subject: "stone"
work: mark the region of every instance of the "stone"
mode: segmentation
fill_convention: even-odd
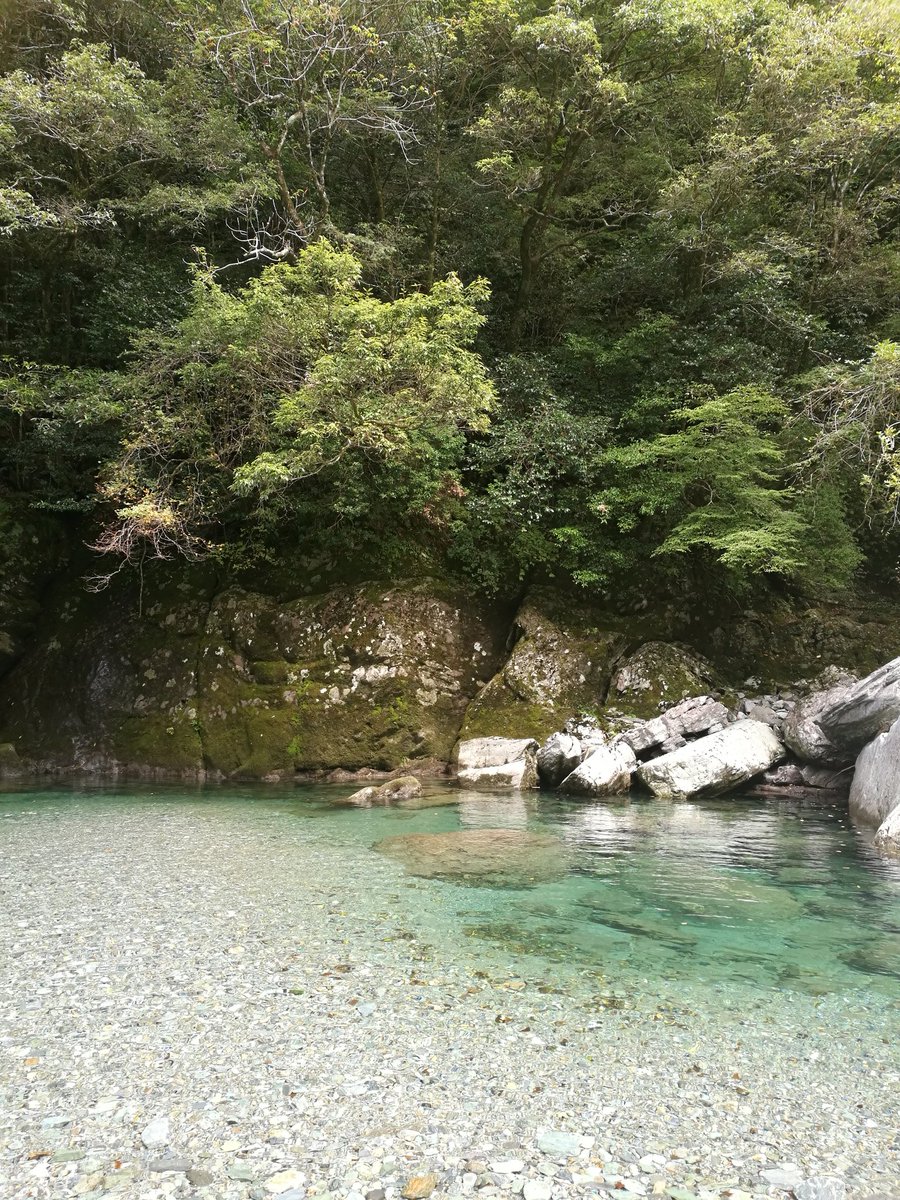
[[[480,828],[430,834],[426,833],[393,836],[376,843],[375,849],[401,862],[410,874],[426,878],[440,878],[473,885],[526,886],[560,877],[566,873],[567,859],[564,845],[554,835],[507,828]]]
[[[688,647],[664,642],[650,641],[643,644],[622,666],[615,675],[610,699],[625,711],[641,717],[651,718],[659,714],[661,710],[686,699],[707,693],[717,681],[712,666]]]
[[[458,780],[461,786],[478,791],[534,790],[539,784],[535,754],[529,752],[527,756],[517,761],[490,767],[467,769],[458,773]]]
[[[549,1181],[545,1179],[530,1179],[524,1183],[523,1194],[525,1200],[551,1200],[552,1194],[552,1187]]]
[[[900,802],[896,807],[889,813],[877,830],[874,840],[874,844],[878,849],[891,854],[900,855]]]
[[[544,1153],[551,1157],[570,1157],[579,1153],[581,1149],[581,1136],[561,1131],[546,1131],[539,1136],[537,1140],[538,1148]]]
[[[169,1156],[159,1159],[153,1160],[149,1163],[148,1168],[151,1172],[158,1173],[176,1172],[177,1173],[185,1173],[190,1170],[192,1165],[190,1160],[185,1158],[174,1156]]]
[[[497,737],[485,737],[460,742],[457,749],[458,781],[462,786],[478,790],[529,790],[538,787],[537,758],[538,743],[532,738],[514,739]]]
[[[210,1172],[200,1169],[194,1168],[186,1171],[186,1177],[189,1183],[194,1187],[204,1187],[214,1183],[214,1177]]]
[[[638,772],[641,779],[659,798],[682,799],[701,794],[716,795],[736,787],[773,766],[784,754],[783,746],[769,725],[747,719],[731,725],[725,729],[694,741],[682,748],[644,764]]]
[[[862,750],[857,759],[850,790],[849,806],[851,815],[865,824],[880,825],[900,802],[900,720],[896,720],[888,731],[877,736]]]
[[[537,768],[540,781],[543,786],[555,789],[582,761],[582,744],[578,738],[564,732],[557,732],[552,735],[539,750],[537,756]]]
[[[801,782],[804,786],[826,790],[846,792],[850,785],[852,774],[847,767],[841,769],[820,765],[805,763],[800,765]]]
[[[608,690],[614,667],[627,645],[622,620],[568,594],[547,587],[531,590],[514,618],[512,647],[498,671],[467,708],[462,736],[467,738],[485,734],[514,736],[529,735],[543,742],[571,715],[593,710]]]
[[[842,1179],[832,1176],[819,1176],[809,1178],[796,1185],[793,1189],[796,1200],[845,1200],[846,1194],[846,1185]]]
[[[530,738],[521,738],[485,737],[460,741],[457,752],[457,765],[460,772],[470,770],[496,767],[525,759],[527,755],[538,753],[538,742]]]
[[[823,731],[818,721],[819,716],[831,706],[845,696],[854,680],[852,678],[838,683],[825,690],[816,692],[799,702],[783,724],[781,736],[789,749],[805,762],[835,767],[845,766],[853,757],[832,743]]]
[[[795,763],[786,763],[765,771],[762,776],[761,782],[769,786],[778,787],[803,786],[804,779],[801,767]]]
[[[732,723],[732,715],[724,705],[709,696],[702,695],[689,698],[675,705],[659,716],[636,724],[619,734],[615,740],[629,745],[637,755],[645,755],[650,751],[669,750],[677,748],[689,738],[694,738]]]
[[[412,1177],[405,1186],[401,1194],[404,1200],[426,1200],[436,1188],[438,1181],[437,1174],[429,1173]]]
[[[771,1186],[787,1191],[791,1191],[802,1182],[802,1175],[798,1167],[791,1166],[765,1170],[760,1172],[761,1177]]]
[[[422,796],[422,787],[420,781],[414,776],[403,776],[388,781],[380,785],[369,786],[359,790],[347,798],[343,803],[364,807],[380,804],[386,804],[418,798]]]
[[[159,1117],[148,1123],[142,1130],[140,1136],[143,1145],[148,1148],[155,1148],[168,1145],[170,1138],[170,1123],[167,1117]]]
[[[490,1170],[500,1174],[517,1174],[524,1170],[524,1161],[520,1159],[509,1159],[490,1163]]]
[[[817,717],[818,724],[825,736],[832,744],[854,754],[878,735],[888,730],[892,724],[900,718],[900,657],[897,657],[847,689],[845,693],[824,707]]]
[[[295,1169],[287,1169],[270,1176],[265,1182],[265,1188],[270,1194],[278,1196],[287,1192],[291,1189],[303,1187],[306,1178],[303,1173]]]
[[[229,1166],[226,1170],[226,1174],[228,1178],[234,1181],[245,1182],[252,1182],[257,1178],[258,1170],[250,1164],[240,1163],[236,1163]]]
[[[565,794],[593,796],[604,796],[627,793],[631,789],[632,775],[637,766],[637,758],[629,745],[622,742],[609,747],[605,746],[599,747],[561,783],[559,790]]]

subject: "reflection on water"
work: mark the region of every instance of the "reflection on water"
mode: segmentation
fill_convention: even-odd
[[[0,850],[5,819],[65,820],[76,813],[101,822],[128,806],[130,815],[147,810],[149,836],[163,836],[158,811],[178,804],[181,813],[196,813],[205,838],[230,839],[236,831],[255,830],[285,846],[313,843],[322,850],[322,884],[339,892],[347,878],[364,878],[372,908],[392,913],[440,960],[472,963],[494,955],[497,965],[520,972],[539,971],[547,981],[590,977],[624,994],[670,985],[672,993],[721,991],[733,1001],[778,990],[820,995],[862,993],[900,1001],[900,863],[877,856],[866,833],[854,829],[842,809],[736,799],[677,804],[637,798],[631,805],[576,802],[537,794],[496,796],[434,786],[427,790],[437,804],[356,810],[336,803],[354,788],[328,787],[182,790],[154,788],[33,791],[0,793]],[[389,857],[373,849],[378,842],[414,835],[471,831],[459,844],[481,844],[481,832],[493,829],[551,835],[559,840],[565,874],[544,873],[519,884],[499,865],[494,887],[481,870],[452,879],[416,869],[409,855]],[[496,855],[520,842],[510,834],[497,839]]]

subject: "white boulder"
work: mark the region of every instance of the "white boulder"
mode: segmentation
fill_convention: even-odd
[[[583,756],[581,740],[574,736],[561,731],[551,736],[537,754],[537,767],[541,782],[547,787],[555,788],[581,763]]]
[[[855,754],[879,734],[885,732],[900,716],[900,657],[894,659],[849,688],[844,695],[824,709],[817,717],[818,724],[825,736],[832,744]]]
[[[881,824],[875,836],[874,843],[876,847],[890,853],[900,855],[900,803],[898,803]]]
[[[614,745],[598,747],[570,774],[565,778],[560,786],[560,791],[567,794],[591,796],[603,796],[626,793],[630,790],[633,773],[637,766],[637,760],[633,750],[626,743],[620,742]]]
[[[900,803],[900,720],[896,720],[887,733],[882,733],[869,743],[858,756],[851,786],[849,802],[851,815],[868,824],[880,825]]]
[[[478,790],[523,790],[536,788],[538,784],[537,759],[538,742],[533,739],[512,739],[496,737],[465,740],[459,744],[457,756],[458,768],[458,779],[461,785]]]
[[[714,795],[736,787],[771,767],[783,757],[784,751],[781,742],[769,725],[748,719],[696,740],[683,747],[644,764],[639,769],[639,777],[657,796],[670,799],[683,799],[699,794]]]

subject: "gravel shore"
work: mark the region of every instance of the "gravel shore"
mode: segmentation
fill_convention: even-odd
[[[563,985],[528,959],[515,964],[483,944],[452,957],[424,944],[410,917],[426,883],[404,884],[400,867],[378,858],[379,888],[336,847],[315,836],[315,823],[284,820],[273,804],[159,803],[148,799],[129,805],[53,802],[0,809],[0,1197],[202,1197],[231,1200],[317,1196],[322,1200],[523,1195],[524,1200],[551,1200],[594,1192],[704,1200],[796,1193],[801,1200],[900,1194],[900,1007],[892,997],[773,995],[746,1012],[724,991],[695,1007],[654,1000],[652,988],[623,1008],[597,988]],[[400,908],[384,903],[384,879],[403,892]]]

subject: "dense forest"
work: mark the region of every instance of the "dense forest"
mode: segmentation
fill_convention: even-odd
[[[511,592],[525,579],[550,578],[604,595],[621,589],[711,595],[895,585],[900,538],[900,13],[896,0],[571,0],[1,0],[0,46],[0,584],[53,545],[93,546],[97,587],[123,568],[181,556],[256,570],[287,555],[352,563],[359,572],[443,571],[489,592]]]

